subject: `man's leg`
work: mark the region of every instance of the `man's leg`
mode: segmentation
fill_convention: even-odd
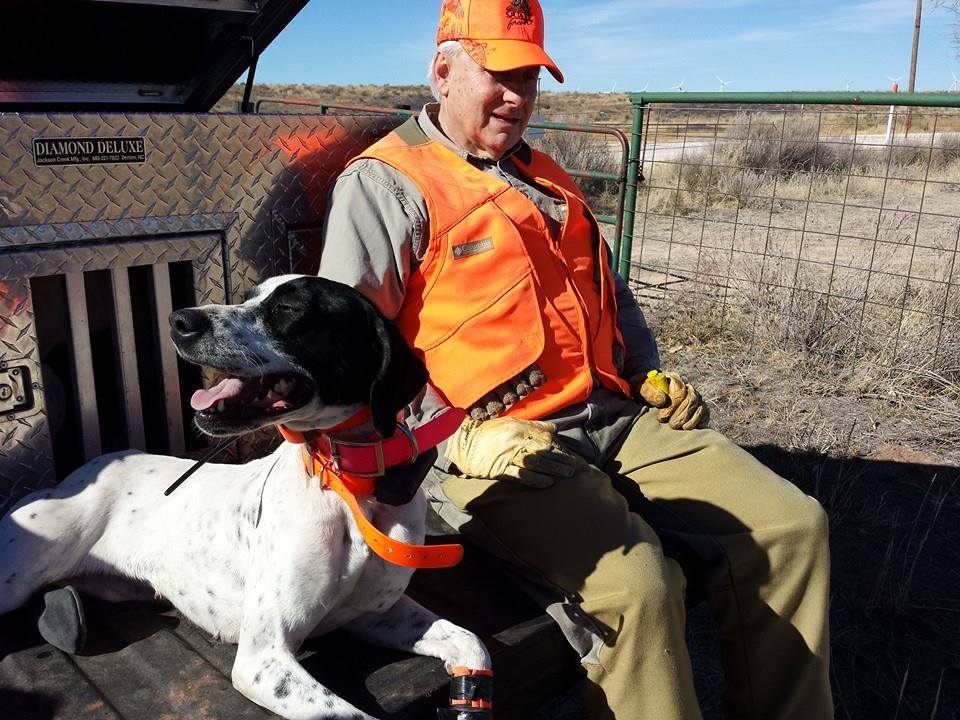
[[[456,523],[465,535],[515,569],[523,578],[551,586],[573,600],[599,640],[593,648],[581,649],[589,681],[585,700],[590,720],[694,720],[700,718],[684,636],[684,579],[678,564],[664,556],[658,539],[648,525],[629,510],[625,499],[613,489],[609,477],[586,462],[573,478],[558,479],[551,489],[532,489],[506,481],[491,481],[450,476],[442,483],[443,499],[471,515],[466,524]]]
[[[819,504],[714,430],[677,431],[659,423],[651,411],[639,417],[616,456],[604,468],[618,484],[626,478],[635,483],[650,503],[637,509],[666,541],[670,538],[691,549],[705,564],[708,599],[719,624],[727,678],[726,717],[762,720],[832,719],[833,713],[828,670],[829,643],[828,628],[829,556],[826,515]]]

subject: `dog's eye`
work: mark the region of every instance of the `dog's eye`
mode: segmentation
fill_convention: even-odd
[[[271,316],[277,318],[289,318],[297,312],[294,306],[282,303],[276,303],[271,309]]]

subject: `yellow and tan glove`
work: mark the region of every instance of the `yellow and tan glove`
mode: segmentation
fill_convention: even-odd
[[[638,375],[631,380],[631,391],[634,399],[642,400],[658,409],[657,419],[662,423],[668,423],[672,429],[690,430],[696,428],[705,421],[707,412],[701,396],[692,384],[685,383],[677,373],[671,372],[665,373],[652,369],[645,375]]]
[[[508,416],[481,421],[466,419],[447,442],[445,457],[457,466],[463,474],[478,478],[508,480],[532,487],[545,488],[552,486],[556,477],[572,477],[579,462],[577,458],[564,452],[555,442],[556,426],[549,422],[517,420]]]

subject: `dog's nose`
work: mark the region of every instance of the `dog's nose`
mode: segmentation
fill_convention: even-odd
[[[180,339],[185,341],[194,340],[209,329],[211,325],[208,315],[201,310],[193,308],[189,308],[172,312],[169,318],[171,328],[171,334],[174,340]]]

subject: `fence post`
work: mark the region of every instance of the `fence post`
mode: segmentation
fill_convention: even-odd
[[[618,260],[618,270],[625,281],[629,282],[631,263],[633,238],[640,169],[640,161],[642,145],[642,130],[645,110],[648,105],[641,99],[633,105],[633,115],[630,145],[630,151],[627,172],[627,186],[623,219],[622,242],[618,248],[615,241],[614,255]]]

